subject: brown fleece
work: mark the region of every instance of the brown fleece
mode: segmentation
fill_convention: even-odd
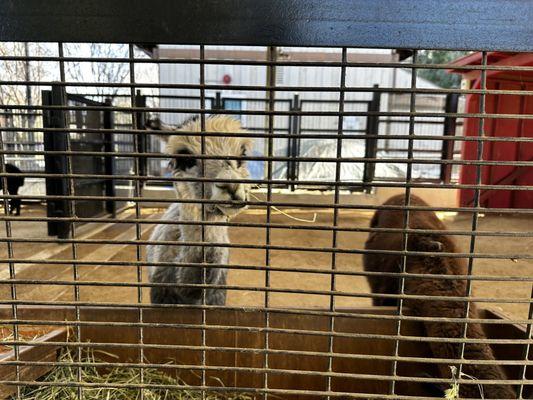
[[[433,233],[408,234],[407,251],[433,252],[438,254],[430,255],[408,256],[406,262],[406,274],[467,275],[467,259],[438,256],[440,252],[449,253],[459,252],[457,245],[449,235],[437,232]],[[467,281],[462,279],[414,278],[405,278],[404,293],[408,295],[439,296],[452,296],[459,297],[467,295]],[[464,324],[459,322],[423,322],[427,337],[442,337],[442,341],[428,343],[434,357],[455,359],[460,357],[460,344],[447,342],[445,338],[462,338]],[[465,318],[465,302],[457,301],[418,299],[405,299],[404,304],[413,315],[427,317]],[[363,258],[365,271],[382,272],[401,272],[402,255],[365,254]],[[371,232],[364,247],[369,250],[403,250],[403,233],[393,233]],[[410,211],[409,216],[409,229],[446,230],[445,225],[441,222],[433,211]],[[373,216],[370,226],[374,228],[404,228],[405,210],[378,210]],[[502,380],[507,379],[503,369],[498,365],[465,365],[463,367],[463,372],[478,379],[487,380]],[[392,294],[399,294],[399,278],[374,276],[369,276],[368,281],[373,293]],[[495,360],[494,353],[489,345],[482,343],[465,344],[464,359],[483,360]],[[499,384],[491,385],[484,384],[484,398],[497,399],[516,399],[516,394],[511,386]],[[460,398],[481,398],[477,384],[461,385]],[[467,329],[467,338],[482,339],[486,337],[481,324],[469,323]],[[405,202],[405,195],[396,195],[386,201],[384,205],[404,206]],[[374,305],[397,305],[397,299],[390,298],[374,298]],[[423,200],[413,194],[410,199],[410,206],[429,206]],[[450,369],[448,364],[439,364],[440,375],[444,378],[450,378]],[[478,318],[478,312],[475,304],[470,304],[469,318]]]

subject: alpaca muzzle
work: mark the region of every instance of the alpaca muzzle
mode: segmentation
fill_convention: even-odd
[[[215,207],[224,214],[229,217],[233,217],[234,216],[242,211],[247,208],[246,202],[248,197],[246,191],[241,186],[235,191],[224,190],[226,191],[223,195],[224,198],[229,197],[224,203],[216,204]]]
[[[248,194],[248,187],[249,185],[237,182],[232,182],[232,180],[242,179],[242,176],[238,176],[234,171],[222,171],[216,178],[221,179],[228,180],[228,182],[218,182],[214,185],[212,199],[222,202],[215,204],[216,208],[225,215],[229,217],[233,217],[242,211],[247,208]]]

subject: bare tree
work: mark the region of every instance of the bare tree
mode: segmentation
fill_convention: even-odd
[[[49,51],[44,45],[36,44],[32,44],[31,49],[31,53],[27,43],[0,43],[0,56],[4,57],[27,57],[12,60],[0,60],[0,75],[6,77],[8,81],[13,81],[13,84],[4,84],[0,85],[0,107],[8,105],[26,105],[30,106],[35,104],[40,95],[40,88],[35,84],[20,84],[29,81],[37,82],[46,78],[47,72],[43,62],[37,61],[31,61],[26,58],[32,56],[42,56],[49,55]],[[31,110],[28,110],[29,118],[24,118],[23,125],[33,126],[35,120],[32,116]]]
[[[11,60],[8,59],[0,60],[0,75],[6,77],[6,80],[12,81],[12,85],[8,83],[0,85],[0,108],[1,112],[0,123],[4,125],[17,126],[30,128],[34,127],[36,122],[35,111],[31,109],[15,109],[5,106],[18,106],[25,105],[30,106],[40,103],[40,92],[41,88],[35,82],[43,81],[50,78],[51,71],[47,69],[45,63],[39,60],[30,60],[30,57],[46,56],[51,54],[51,50],[46,45],[37,43],[22,43],[4,42],[0,44],[0,56],[5,57],[16,57]],[[31,83],[24,84],[26,81]]]
[[[125,63],[115,62],[98,62],[91,65],[93,74],[96,78],[98,83],[121,83],[125,82],[129,75],[129,65]],[[117,48],[107,45],[91,44],[91,54],[94,56],[104,58],[123,57],[127,56],[127,45],[122,45]],[[98,89],[107,93],[116,94],[121,89],[118,87],[99,87]]]
[[[82,56],[95,61],[79,62],[70,62],[66,63],[66,69],[68,80],[75,82],[91,82],[95,84],[91,89],[90,92],[100,97],[112,97],[125,89],[115,86],[101,86],[98,84],[119,84],[127,81],[129,74],[129,63],[110,61],[101,61],[98,59],[114,59],[127,57],[128,50],[128,46],[124,45],[115,45],[91,43],[93,44],[80,44],[70,45],[68,49],[67,55],[78,57]],[[88,91],[85,87],[83,91]]]
[[[4,144],[4,149],[13,150],[23,150],[37,146],[42,142],[42,134],[33,130],[39,123],[37,116],[40,111],[30,108],[40,103],[41,96],[39,82],[53,79],[54,71],[50,68],[50,64],[38,59],[38,57],[52,55],[54,51],[49,45],[38,43],[24,43],[2,42],[0,46],[0,54],[4,59],[0,60],[0,75],[8,82],[0,85],[0,128]],[[15,163],[24,170],[38,169],[42,166],[43,158],[26,156],[22,154],[4,155],[6,162]]]

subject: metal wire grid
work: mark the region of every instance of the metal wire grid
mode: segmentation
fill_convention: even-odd
[[[168,158],[167,154],[113,151],[104,155],[134,158],[134,176],[114,175],[111,179],[128,179],[134,182],[134,196],[75,196],[73,189],[75,179],[92,178],[110,179],[109,175],[72,173],[71,160],[66,174],[24,173],[23,176],[67,178],[70,192],[64,196],[14,196],[4,192],[4,199],[6,235],[0,239],[8,247],[7,257],[0,262],[9,264],[9,278],[3,282],[11,287],[11,299],[1,299],[0,304],[12,306],[12,318],[0,322],[13,325],[14,340],[5,343],[14,346],[15,360],[5,364],[16,366],[16,379],[0,383],[16,385],[18,399],[22,385],[40,385],[34,381],[26,382],[20,376],[21,368],[27,366],[58,366],[60,362],[26,361],[19,358],[20,346],[28,343],[18,337],[18,325],[51,325],[50,321],[20,318],[18,312],[20,305],[74,306],[75,321],[52,321],[53,325],[75,327],[80,338],[82,327],[105,325],[121,328],[138,327],[138,343],[113,343],[117,347],[132,348],[139,352],[139,363],[105,362],[99,366],[127,366],[141,369],[141,384],[133,384],[143,398],[143,389],[152,386],[143,382],[143,369],[153,367],[178,370],[200,370],[202,384],[191,387],[205,390],[213,388],[206,382],[206,372],[214,369],[238,372],[251,368],[214,366],[206,365],[206,354],[212,351],[235,351],[235,349],[209,346],[206,340],[208,332],[221,330],[263,332],[265,340],[263,348],[241,348],[239,352],[264,354],[263,367],[251,369],[264,375],[262,388],[215,388],[219,390],[251,391],[266,398],[272,395],[306,394],[310,396],[368,398],[369,394],[341,392],[332,388],[332,378],[370,379],[391,383],[389,394],[372,394],[371,398],[413,398],[396,394],[396,382],[450,383],[448,379],[400,376],[396,368],[398,362],[429,361],[423,357],[406,357],[399,354],[400,343],[408,341],[433,342],[439,338],[401,335],[402,321],[449,321],[464,322],[463,338],[449,340],[461,345],[461,364],[478,363],[521,366],[520,379],[499,382],[516,384],[522,399],[524,386],[533,384],[526,376],[531,340],[533,303],[530,298],[472,296],[472,281],[501,281],[533,282],[530,276],[473,275],[474,258],[530,260],[532,254],[481,253],[476,250],[476,238],[487,236],[532,238],[533,232],[478,231],[479,213],[492,213],[530,215],[531,209],[484,208],[480,204],[481,190],[503,190],[530,191],[532,186],[504,185],[482,185],[481,167],[499,165],[530,167],[530,161],[495,162],[483,160],[483,143],[492,141],[531,143],[533,139],[527,137],[517,138],[484,137],[483,120],[510,118],[531,119],[530,115],[486,114],[484,98],[489,94],[530,96],[532,91],[489,90],[486,86],[486,72],[495,70],[532,71],[531,67],[496,67],[487,64],[487,53],[483,53],[482,66],[457,67],[464,70],[479,69],[483,77],[481,89],[421,89],[416,87],[416,70],[423,68],[443,69],[449,66],[416,64],[416,50],[412,63],[350,63],[346,61],[347,48],[342,48],[339,63],[323,62],[293,63],[275,60],[273,49],[269,49],[267,61],[251,64],[268,67],[268,77],[264,86],[232,85],[233,90],[254,90],[267,92],[268,106],[265,111],[219,110],[220,114],[264,115],[268,120],[268,132],[251,132],[244,136],[267,139],[267,155],[260,157],[231,157],[236,159],[265,161],[267,165],[267,179],[231,181],[267,185],[266,201],[249,200],[249,206],[266,208],[266,223],[184,221],[179,223],[202,226],[202,242],[182,242],[181,245],[227,247],[235,251],[262,250],[265,256],[264,265],[229,265],[230,270],[253,270],[266,272],[264,285],[255,287],[234,285],[221,286],[229,291],[255,291],[264,293],[264,305],[254,309],[264,312],[264,327],[207,324],[207,312],[221,307],[204,305],[194,306],[143,304],[143,288],[168,285],[143,282],[142,273],[147,264],[142,258],[142,247],[153,242],[142,238],[142,225],[155,223],[142,218],[141,203],[154,200],[142,196],[142,184],[154,177],[139,176],[139,158]],[[472,219],[471,229],[446,231],[450,234],[470,237],[469,251],[441,255],[469,258],[468,274],[464,276],[430,276],[441,279],[465,279],[468,283],[468,296],[456,297],[416,296],[403,294],[376,294],[337,290],[338,276],[372,276],[370,272],[337,270],[337,256],[344,254],[365,254],[371,250],[341,248],[338,244],[338,232],[399,232],[393,229],[340,226],[339,211],[393,209],[389,206],[368,206],[344,204],[341,200],[340,170],[342,163],[369,161],[375,163],[406,163],[407,176],[404,182],[353,183],[374,188],[403,188],[408,202],[411,190],[417,188],[434,188],[435,184],[414,182],[411,176],[412,165],[430,162],[413,157],[414,128],[418,117],[438,117],[478,118],[481,122],[478,137],[416,136],[417,140],[466,142],[475,141],[478,145],[476,161],[444,160],[440,162],[455,165],[475,165],[477,172],[475,184],[444,184],[437,187],[444,189],[474,189],[475,199],[473,207],[439,207],[421,208],[407,204],[403,232],[405,245],[402,251],[382,251],[378,253],[402,255],[402,272],[381,274],[382,277],[397,277],[404,288],[406,255],[427,253],[407,251],[407,235],[421,230],[408,229],[409,211],[422,209],[469,213]],[[59,57],[3,57],[2,60],[58,61],[61,72],[60,87],[120,87],[130,90],[131,107],[109,107],[114,112],[131,113],[132,128],[109,130],[79,128],[68,132],[102,132],[106,134],[131,134],[137,143],[141,135],[149,135],[153,132],[135,129],[140,113],[199,113],[203,132],[186,134],[201,136],[203,149],[205,139],[214,134],[205,132],[205,116],[212,112],[205,107],[205,89],[222,90],[227,86],[205,84],[205,66],[213,64],[250,64],[252,61],[206,60],[204,46],[200,46],[200,58],[196,60],[144,60],[135,58],[133,44],[129,44],[129,58],[117,60],[128,63],[130,70],[129,83],[66,82],[63,63],[71,61],[95,61],[94,59],[65,57],[59,42]],[[334,158],[302,158],[296,161],[331,162],[335,164],[335,179],[329,182],[299,181],[297,183],[333,187],[333,204],[315,204],[304,201],[275,201],[271,187],[285,181],[272,178],[272,162],[285,161],[290,157],[273,156],[273,139],[284,136],[273,133],[275,116],[294,114],[338,117],[337,152]],[[41,279],[17,279],[16,266],[30,261],[16,256],[12,246],[19,244],[58,243],[71,245],[71,259],[30,260],[34,264],[72,264],[73,280],[53,281],[54,285],[72,286],[75,301],[18,299],[16,285],[43,285]],[[295,89],[276,86],[275,69],[281,65],[331,67],[341,69],[339,87],[311,86],[297,89],[339,93],[339,110],[334,112],[279,111],[275,109],[275,92]],[[346,115],[409,117],[409,134],[400,137],[408,141],[408,158],[342,158],[342,142],[360,136],[342,133]],[[8,214],[8,200],[19,197],[35,200],[67,200],[75,212],[75,200],[117,200],[134,202],[135,217],[128,220],[103,217],[85,218],[73,217],[15,217]],[[404,299],[429,299],[464,301],[467,315],[469,303],[521,303],[531,305],[527,318],[503,320],[462,318],[452,319],[403,315]],[[463,359],[465,344],[480,342],[466,336],[467,323],[480,322],[488,325],[525,324],[527,328],[523,339],[485,339],[488,344],[524,344],[523,360],[476,361]],[[72,237],[68,239],[13,237],[11,222],[45,222],[58,220],[78,223],[89,222],[134,224],[135,239],[86,239],[77,237],[74,223],[70,224]],[[173,63],[197,63],[200,70],[200,84],[143,84],[135,81],[135,65],[142,62]],[[411,88],[352,88],[345,85],[347,68],[362,66],[411,69],[412,73]],[[164,88],[195,89],[200,91],[200,109],[181,109],[158,107],[137,107],[133,99],[138,88]],[[344,108],[345,93],[359,92],[407,93],[410,97],[409,112],[346,112]],[[416,111],[416,95],[420,93],[455,93],[481,95],[480,110],[476,113],[420,113]],[[219,226],[259,228],[265,230],[265,244],[239,244],[205,243],[203,227]],[[332,224],[304,225],[272,222],[272,207],[283,207],[333,210]],[[271,251],[299,251],[330,254],[331,269],[271,266]],[[144,342],[144,330],[152,327],[187,328],[201,331],[201,345],[163,345]],[[394,355],[345,354],[334,352],[333,339],[355,337],[379,340],[393,340]],[[301,272],[330,276],[329,290],[278,288],[271,286],[270,273],[275,272]],[[100,245],[121,244],[135,247],[135,261],[104,261],[78,260],[77,246],[84,244]],[[272,229],[331,232],[331,246],[313,247],[273,244],[271,238]],[[398,313],[391,315],[343,311],[335,302],[341,297],[368,299],[377,297],[399,299]],[[269,346],[271,335],[279,333],[325,337],[328,341],[328,352],[321,352],[276,349]],[[333,357],[392,361],[393,369],[389,375],[372,375],[334,372]],[[336,318],[363,318],[395,321],[397,328],[395,334],[344,333],[336,330]],[[137,269],[137,282],[117,282],[79,279],[78,267],[91,265],[115,267],[132,266]],[[269,368],[269,356],[280,355],[327,356],[327,372]],[[145,361],[144,350],[153,348],[201,351],[201,365],[164,365]],[[308,375],[327,378],[326,390],[310,391],[269,387],[269,376],[280,373]],[[328,310],[303,310],[275,307],[270,304],[271,293],[328,296]],[[130,287],[137,291],[137,302],[97,302],[80,300],[81,287]],[[144,310],[193,308],[201,311],[200,324],[151,323],[144,320]],[[85,321],[80,318],[80,308],[99,307],[136,308],[137,322]],[[328,330],[298,330],[271,326],[270,317],[279,314],[328,317]],[[73,155],[102,156],[103,152],[56,151],[6,151],[2,145],[0,161],[8,154],[61,155],[70,160]],[[105,347],[102,343],[74,342],[68,343],[77,349],[77,381],[66,384],[78,388],[78,398],[82,398],[83,388],[90,386],[81,382],[81,347]],[[2,108],[17,110],[79,110],[79,106],[6,105]],[[206,200],[157,199],[163,203],[182,202],[199,203],[202,207],[215,202]],[[21,132],[64,132],[64,128],[15,128]],[[47,86],[53,82],[19,82],[4,80],[3,84]],[[301,137],[331,139],[331,135],[307,133]],[[5,189],[9,175],[2,170],[0,175]],[[453,363],[451,359],[432,359],[431,363]],[[409,279],[428,278],[426,274],[409,274]],[[181,286],[206,289],[206,283]],[[66,345],[65,341],[41,344],[41,346]],[[200,182],[228,182],[224,180],[191,179]],[[205,262],[196,265],[202,269],[205,283],[206,268]],[[176,178],[157,177],[157,180],[172,181]],[[98,59],[99,62],[116,62],[116,59]],[[218,158],[211,156],[199,156],[201,160]],[[228,306],[225,310],[239,310],[243,308]],[[176,263],[157,263],[157,265],[181,265]],[[82,109],[100,109],[96,106],[86,106]],[[379,134],[369,135],[380,140]],[[171,245],[175,242],[157,242]]]

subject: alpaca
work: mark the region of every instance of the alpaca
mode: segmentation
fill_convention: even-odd
[[[242,183],[224,182],[198,182],[174,181],[174,187],[178,199],[191,200],[209,200],[224,202],[204,204],[204,215],[202,215],[202,205],[198,203],[173,203],[160,219],[175,222],[175,224],[158,224],[150,237],[150,241],[202,242],[202,225],[180,224],[180,221],[198,221],[225,222],[246,208],[246,202],[248,198],[248,185]],[[194,119],[186,122],[177,129],[164,125],[158,120],[149,120],[146,124],[147,128],[154,130],[176,131],[176,135],[167,136],[166,153],[179,155],[169,163],[176,178],[194,178],[203,177],[211,179],[241,180],[249,177],[244,160],[198,159],[194,156],[201,154],[201,137],[182,134],[178,131],[193,132],[201,132],[200,119]],[[203,284],[203,270],[199,265],[181,266],[149,266],[149,281],[155,283],[176,283],[176,286],[151,287],[151,302],[158,304],[203,304],[203,290],[199,288],[182,287],[178,284]],[[217,264],[217,267],[207,267],[205,273],[207,285],[226,285],[227,269],[219,266],[228,264],[229,256],[229,249],[225,247],[204,247],[204,253],[201,246],[185,246],[161,244],[147,245],[147,262],[169,262],[203,264],[205,255],[205,262],[209,264]],[[204,154],[210,156],[226,156],[235,157],[246,156],[251,147],[251,140],[236,135],[245,132],[239,121],[226,116],[217,115],[205,119],[205,132],[219,132],[225,134],[218,136],[206,136],[204,142]],[[213,243],[229,243],[228,226],[204,225],[204,242]],[[221,288],[208,288],[205,294],[205,302],[209,305],[224,305],[226,300],[226,290]]]
[[[16,176],[6,176],[7,186],[7,190],[10,195],[18,195],[18,191],[20,187],[24,185],[24,177]],[[21,199],[19,198],[9,199],[9,214],[20,215],[21,207]],[[5,172],[9,174],[12,173],[23,173],[20,169],[13,164],[7,163],[5,166]],[[0,179],[0,190],[4,189],[3,188],[3,179]]]
[[[414,274],[457,275],[467,275],[467,260],[460,258],[440,257],[436,255],[407,256],[406,272]],[[467,285],[465,280],[406,278],[404,292],[409,295],[442,296],[467,296]],[[405,306],[416,316],[430,317],[465,318],[465,304],[460,301],[409,299],[404,301]],[[449,235],[437,233],[408,234],[407,247],[408,251],[455,253],[459,251],[457,245]],[[364,254],[363,261],[365,271],[380,272],[401,272],[402,255]],[[364,248],[371,250],[403,250],[403,233],[370,232]],[[424,322],[424,328],[428,337],[462,338],[464,324],[457,322]],[[445,225],[441,222],[433,211],[410,211],[409,216],[409,229],[446,230]],[[401,210],[377,210],[370,223],[371,228],[403,228],[405,212]],[[500,365],[472,365],[464,364],[462,372],[478,379],[491,380],[499,380],[508,379]],[[399,278],[374,276],[367,276],[372,292],[384,294],[399,294]],[[460,344],[443,341],[428,343],[434,357],[455,359],[460,357]],[[466,344],[464,355],[465,359],[482,360],[496,360],[491,347],[483,343]],[[498,384],[499,385],[483,385],[484,398],[515,399],[516,395],[511,386]],[[479,339],[487,338],[480,324],[469,323],[467,329],[467,337]],[[461,397],[480,398],[480,391],[476,384],[463,385],[460,392]],[[405,195],[396,195],[386,201],[383,205],[396,206],[405,206]],[[374,305],[396,305],[398,299],[374,298]],[[439,372],[442,378],[450,378],[449,364],[438,364]],[[429,206],[423,200],[413,194],[410,199],[410,206]],[[469,318],[478,318],[478,312],[475,304],[470,304]]]

